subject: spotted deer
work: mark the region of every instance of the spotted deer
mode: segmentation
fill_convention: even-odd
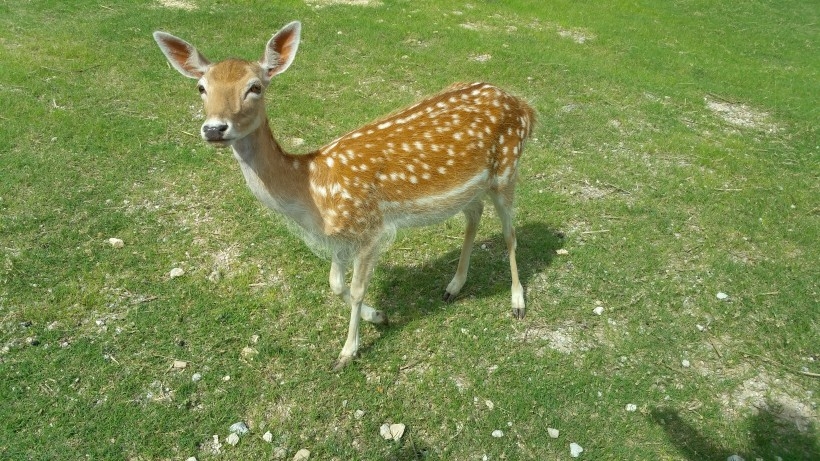
[[[189,43],[164,32],[154,32],[154,38],[172,66],[183,75],[198,80],[198,90],[204,103],[205,120],[201,127],[201,136],[208,144],[231,148],[250,190],[262,203],[293,221],[306,241],[320,242],[331,251],[330,289],[351,306],[348,334],[334,369],[341,369],[358,354],[360,318],[376,324],[388,323],[386,314],[362,302],[384,240],[398,228],[434,224],[462,211],[466,219],[466,231],[456,272],[443,295],[447,302],[455,299],[464,285],[485,196],[490,196],[499,216],[509,256],[512,282],[512,316],[520,320],[525,314],[524,294],[516,266],[516,239],[513,223],[513,200],[520,156],[534,123],[534,110],[525,102],[487,83],[458,83],[411,106],[349,132],[316,151],[301,155],[287,154],[270,131],[263,96],[273,77],[289,69],[300,42],[301,23],[292,21],[270,39],[259,62],[231,59],[212,64]],[[345,283],[346,271],[352,259],[353,271],[349,289]]]

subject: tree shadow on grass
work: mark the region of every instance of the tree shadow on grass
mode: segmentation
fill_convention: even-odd
[[[735,450],[721,446],[718,439],[706,436],[681,417],[679,411],[667,408],[656,408],[651,413],[651,420],[663,428],[671,442],[677,447],[678,451],[690,461],[715,460],[723,461],[735,454],[746,460],[762,459],[771,460],[780,458],[785,461],[796,460],[820,460],[820,434],[814,422],[803,420],[798,422],[790,416],[790,412],[777,403],[768,401],[749,421],[751,439],[749,444],[751,452]]]
[[[505,292],[509,293],[511,285],[510,267],[503,236],[497,233],[489,239],[476,240],[466,284],[454,302],[448,303],[442,300],[447,285],[455,273],[461,249],[462,240],[455,240],[452,250],[420,266],[406,266],[392,265],[385,258],[379,269],[380,281],[371,288],[376,308],[385,310],[393,325],[402,325],[418,318],[438,312],[449,306],[456,306],[465,298],[484,298]],[[526,289],[528,281],[551,264],[557,249],[563,245],[562,235],[553,228],[541,223],[529,223],[516,227],[517,241],[516,259],[521,283]],[[505,314],[512,309],[508,298],[499,314]]]

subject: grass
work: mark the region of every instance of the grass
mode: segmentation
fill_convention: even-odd
[[[0,458],[12,459],[269,459],[280,446],[290,460],[298,449],[308,448],[312,459],[569,459],[569,442],[585,447],[580,459],[724,459],[734,453],[749,459],[816,459],[820,454],[818,435],[820,195],[818,6],[812,2],[610,2],[605,5],[538,1],[480,2],[386,0],[375,6],[313,6],[300,2],[188,2],[192,9],[162,7],[160,2],[30,2],[0,5],[0,172]],[[295,64],[267,90],[273,128],[285,146],[303,137],[303,151],[456,81],[489,80],[529,100],[539,113],[539,125],[525,152],[518,197],[519,262],[530,308],[524,322],[510,320],[508,271],[499,227],[491,212],[484,217],[468,285],[454,305],[438,301],[455,268],[463,222],[460,217],[435,227],[403,232],[382,259],[367,298],[392,316],[388,329],[364,328],[362,357],[340,375],[327,372],[343,342],[347,312],[327,287],[328,263],[315,257],[248,193],[230,153],[208,149],[195,135],[202,118],[194,86],[168,67],[149,34],[158,28],[186,38],[212,59],[258,56],[269,35],[293,18],[303,20],[303,40]],[[400,442],[385,442],[378,433],[384,422],[403,422],[409,429]],[[225,444],[229,425],[244,420],[252,430],[234,447]],[[211,450],[214,433],[224,445],[217,455]],[[124,249],[110,247],[108,237],[124,239]],[[180,279],[167,276],[174,266],[186,270]],[[547,427],[559,428],[559,439],[549,438]],[[172,369],[174,359],[188,362],[185,369]]]

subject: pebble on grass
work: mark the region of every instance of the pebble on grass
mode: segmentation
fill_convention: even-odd
[[[311,453],[309,450],[305,449],[301,449],[293,456],[293,461],[307,461],[309,458]]]
[[[575,458],[579,457],[582,452],[584,451],[582,447],[578,444],[574,442],[573,442],[571,443],[570,444],[570,453],[573,458]]]
[[[229,427],[229,431],[238,435],[243,435],[249,431],[248,427],[244,422],[240,421],[233,424]]]
[[[380,428],[380,435],[386,440],[390,440],[399,441],[403,435],[406,427],[405,425],[400,423],[394,424],[390,424],[384,423]]]

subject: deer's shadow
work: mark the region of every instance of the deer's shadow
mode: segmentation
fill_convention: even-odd
[[[445,289],[455,273],[461,249],[461,240],[455,241],[452,249],[421,265],[411,266],[391,264],[388,254],[383,255],[378,268],[379,273],[368,291],[375,307],[384,311],[390,319],[390,329],[397,328],[418,318],[440,312],[444,306],[456,305],[464,299],[490,297],[502,292],[510,293],[511,285],[510,265],[503,236],[497,233],[488,238],[476,239],[467,281],[455,301],[451,302],[442,301]],[[551,264],[557,249],[563,245],[563,237],[557,230],[542,223],[532,222],[516,227],[517,241],[516,257],[520,280],[526,290],[528,280]],[[511,308],[508,296],[503,310],[498,313],[507,314]]]
[[[793,412],[785,411],[781,404],[769,400],[746,423],[749,428],[750,442],[748,448],[751,452],[733,450],[722,445],[721,440],[714,438],[700,432],[675,409],[662,407],[651,410],[650,419],[665,431],[670,441],[687,460],[695,461],[706,460],[724,460],[733,455],[738,455],[743,459],[770,459],[815,460],[820,459],[820,447],[817,426],[814,422],[803,421],[799,424],[795,424]]]

